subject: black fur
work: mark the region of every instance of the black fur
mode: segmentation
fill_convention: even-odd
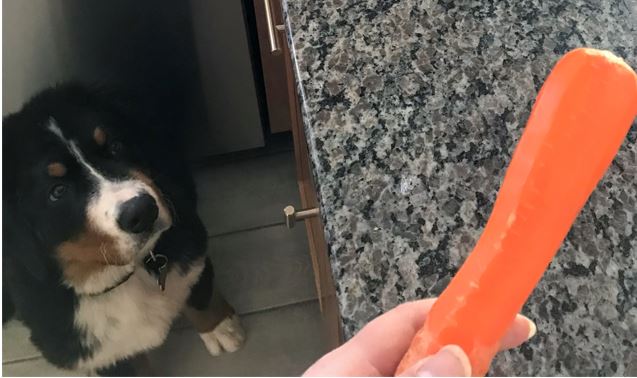
[[[136,376],[137,372],[134,366],[130,360],[122,360],[112,366],[107,367],[100,369],[98,369],[97,374],[103,377],[125,377]]]
[[[74,314],[77,298],[74,291],[62,285],[61,270],[53,255],[54,247],[78,234],[85,221],[85,208],[90,190],[72,167],[65,180],[73,180],[72,187],[65,200],[52,204],[47,201],[50,188],[55,180],[40,172],[50,160],[60,154],[51,141],[54,136],[46,131],[45,124],[51,116],[67,127],[68,132],[80,139],[99,124],[115,134],[124,147],[124,154],[115,161],[104,160],[104,167],[114,177],[132,167],[142,169],[155,183],[170,203],[173,214],[173,226],[163,234],[154,251],[166,255],[170,261],[187,268],[192,261],[206,254],[206,231],[196,212],[196,196],[194,182],[179,148],[170,137],[165,138],[166,125],[149,124],[147,118],[137,117],[131,110],[135,107],[118,96],[96,89],[92,89],[76,84],[68,84],[47,90],[35,97],[17,113],[5,117],[3,124],[3,251],[3,269],[5,280],[19,317],[31,330],[32,341],[40,349],[47,360],[60,367],[69,368],[80,358],[91,354],[80,344],[80,336],[73,325]],[[3,303],[8,298],[3,287]]]
[[[15,308],[8,289],[6,278],[3,278],[2,301],[2,308],[3,312],[2,315],[2,319],[3,325],[7,321],[13,316],[15,312]]]
[[[204,268],[197,283],[192,287],[190,295],[187,301],[187,305],[197,310],[205,310],[208,306],[213,295],[213,285],[214,273],[212,265],[209,258],[206,258]]]

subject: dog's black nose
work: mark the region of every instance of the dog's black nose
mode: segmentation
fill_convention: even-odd
[[[123,203],[120,208],[120,213],[117,222],[121,229],[127,232],[136,234],[151,231],[158,215],[158,207],[153,197],[148,194],[144,193],[133,198]]]

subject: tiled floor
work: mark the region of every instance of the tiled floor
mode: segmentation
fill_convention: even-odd
[[[290,231],[282,225],[282,210],[285,205],[300,203],[296,184],[293,151],[279,150],[273,153],[234,159],[195,170],[200,199],[200,213],[209,231],[209,253],[214,263],[217,283],[224,293],[240,314],[248,336],[246,346],[236,353],[213,358],[209,356],[194,330],[182,318],[177,322],[164,345],[149,355],[154,369],[160,375],[215,376],[242,376],[298,375],[326,351],[320,324],[320,316],[304,228],[298,227]],[[3,326],[3,375],[69,375],[46,363],[28,340],[28,330],[15,320]]]

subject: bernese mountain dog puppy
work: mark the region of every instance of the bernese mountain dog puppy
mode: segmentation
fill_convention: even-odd
[[[244,340],[244,334],[235,312],[213,286],[213,269],[206,252],[207,233],[197,213],[195,185],[184,159],[173,152],[179,148],[162,142],[161,130],[136,118],[109,95],[77,84],[68,84],[43,91],[17,112],[3,119],[3,265],[4,281],[19,319],[31,330],[31,339],[48,361],[61,368],[102,375],[131,374],[133,360],[163,342],[174,320],[182,313],[192,322],[212,355],[238,350]]]

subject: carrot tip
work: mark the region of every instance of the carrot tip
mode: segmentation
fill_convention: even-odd
[[[624,59],[616,55],[612,52],[607,50],[600,50],[592,48],[579,48],[581,49],[576,49],[571,52],[574,52],[579,50],[588,55],[602,57],[610,63],[617,65],[626,70],[635,74],[632,68],[626,63]]]

